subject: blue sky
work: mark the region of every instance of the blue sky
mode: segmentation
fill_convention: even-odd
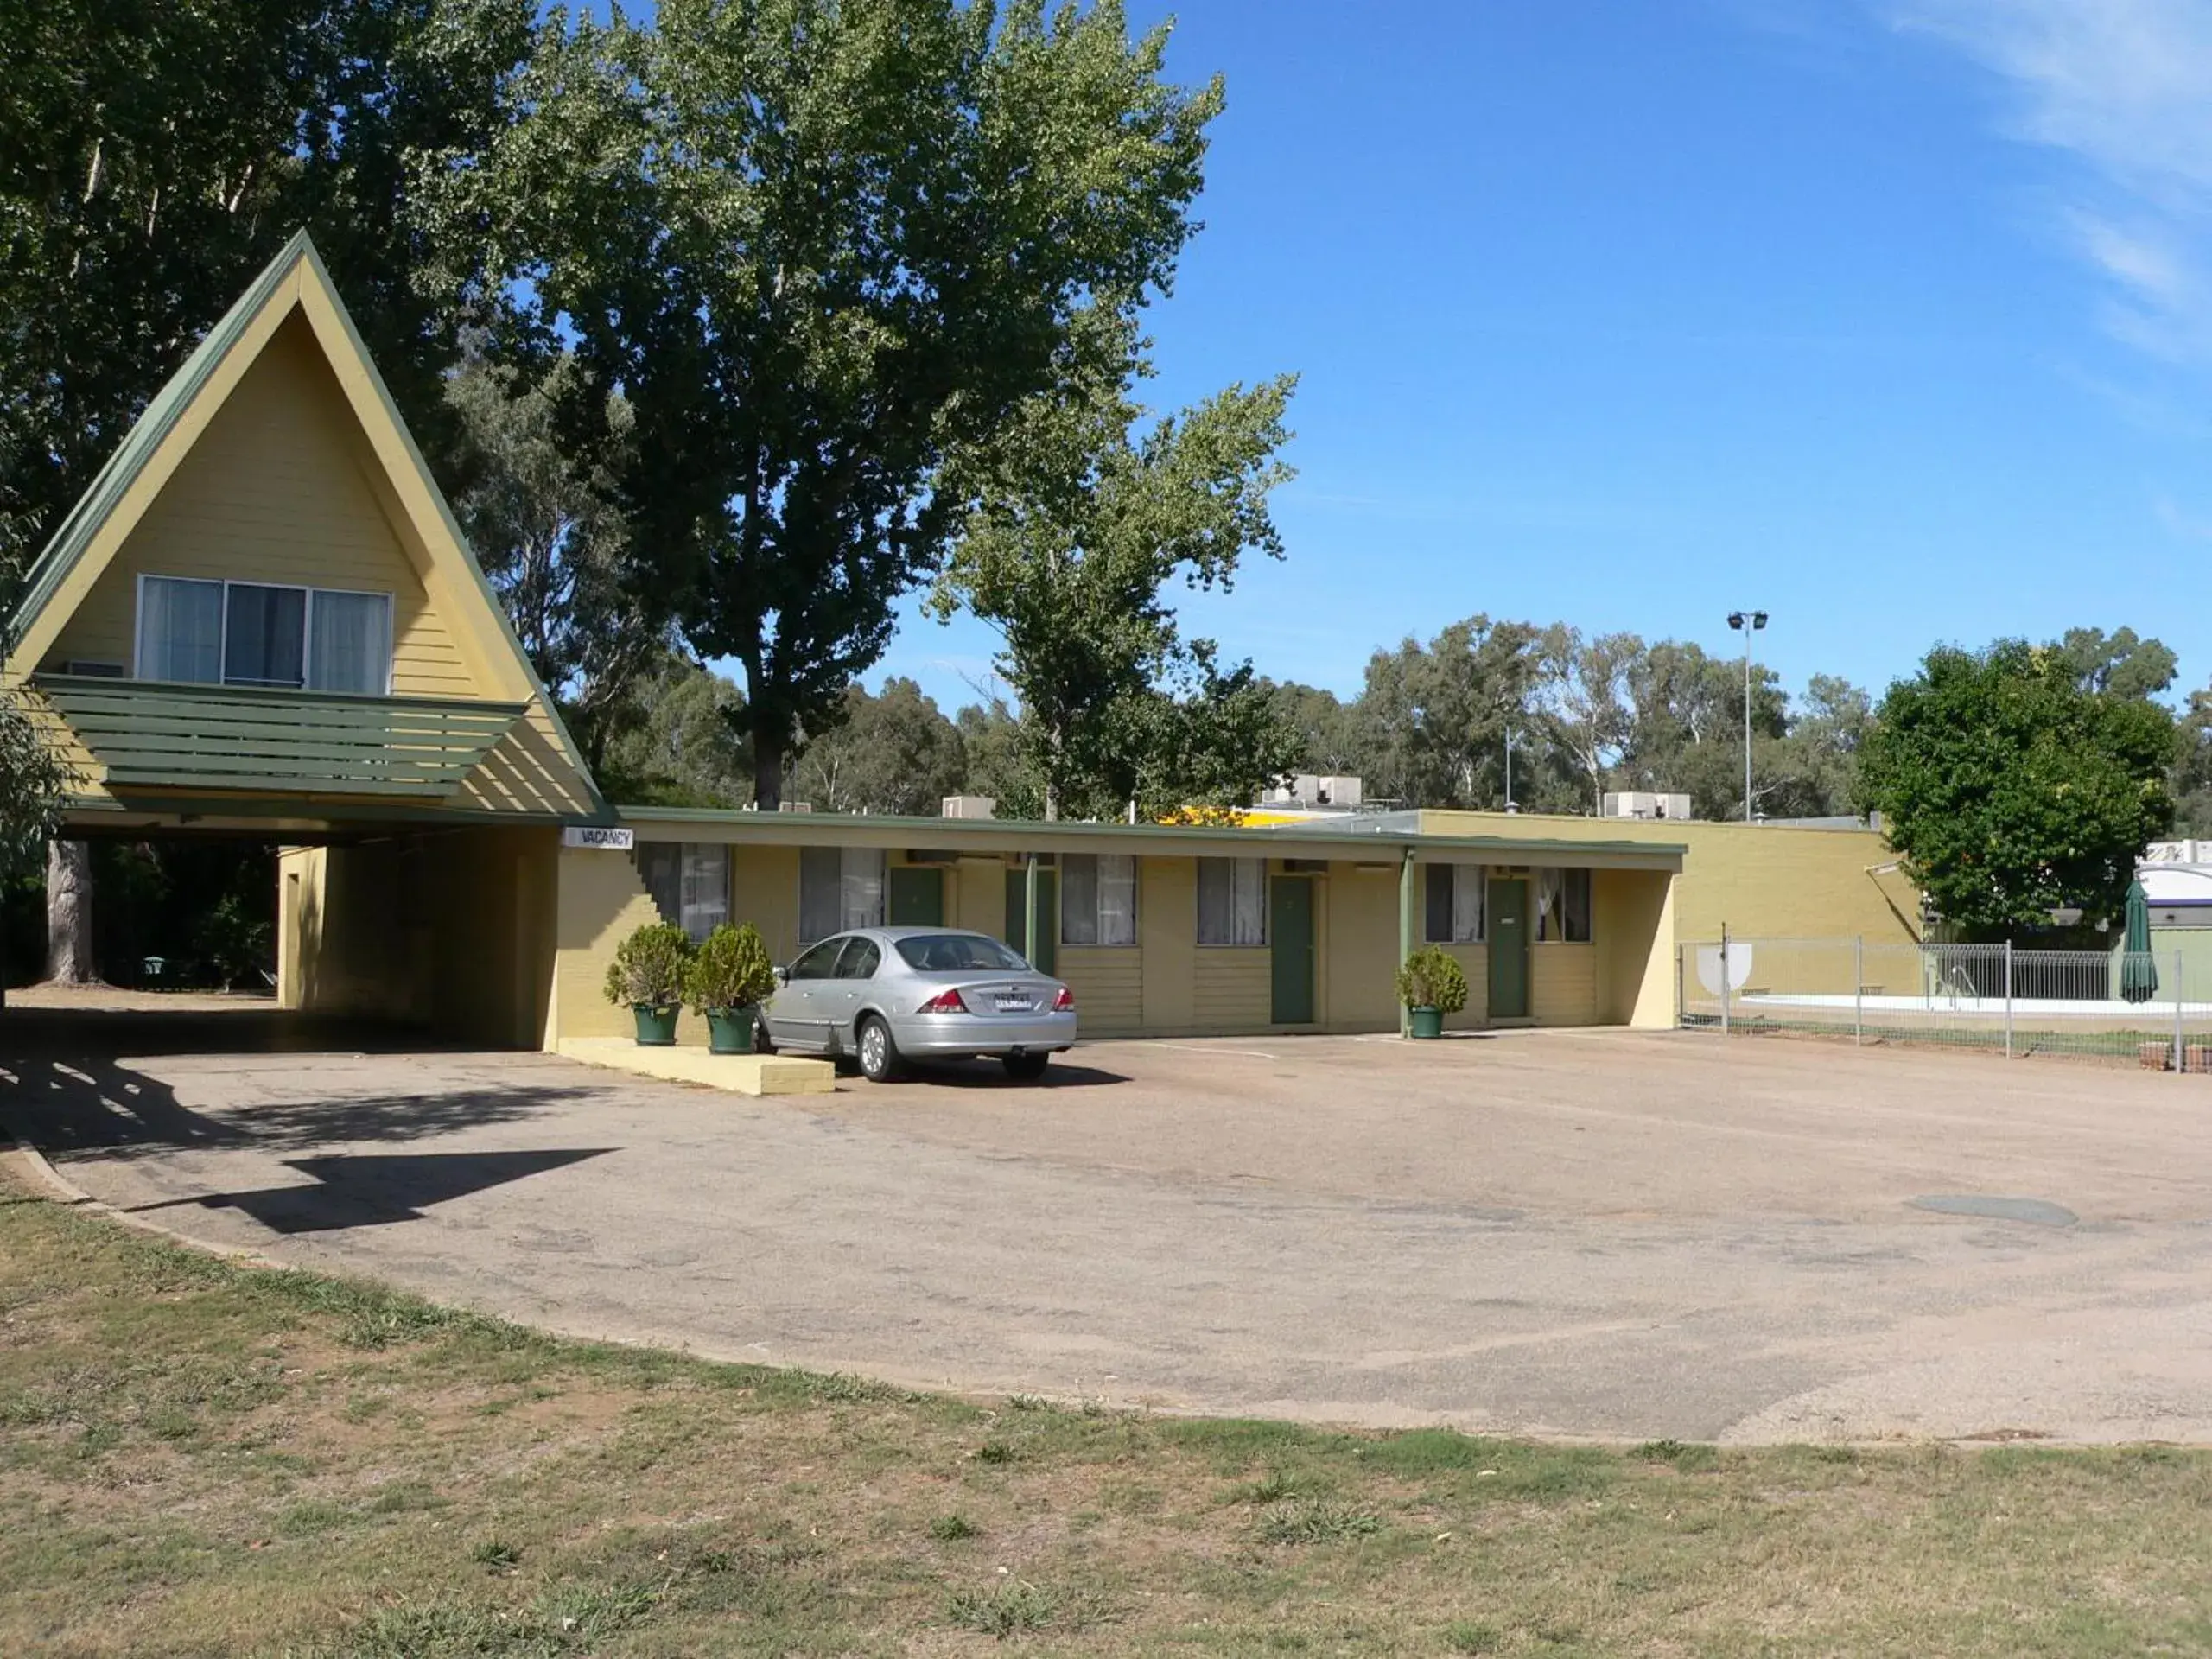
[[[2181,652],[2184,688],[2212,675],[2212,0],[1185,0],[1170,55],[1178,79],[1226,75],[1197,238],[1152,320],[1162,407],[1285,369],[1301,374],[1289,457],[1300,474],[1276,499],[1288,557],[1250,567],[1233,595],[1185,605],[1187,624],[1269,673],[1355,694],[1372,650],[1478,611],[1733,647],[1724,614],[1741,604],[1773,613],[1761,651],[1793,687],[1824,671],[1879,689],[1936,642],[2131,624]],[[973,698],[995,643],[985,628],[909,617],[877,673],[910,673],[949,707]],[[1141,22],[1171,9],[1130,0]]]

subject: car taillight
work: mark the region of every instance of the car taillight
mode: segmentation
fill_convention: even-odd
[[[923,1002],[916,1012],[923,1014],[962,1014],[969,1011],[957,989],[949,989]]]
[[[1071,989],[1063,985],[1058,990],[1052,1006],[1052,1012],[1071,1012],[1075,1010],[1076,1004]]]

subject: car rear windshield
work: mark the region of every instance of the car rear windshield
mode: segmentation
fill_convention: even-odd
[[[1029,965],[1023,957],[999,942],[979,935],[947,934],[905,938],[896,942],[896,950],[910,967],[920,972],[1027,971]]]

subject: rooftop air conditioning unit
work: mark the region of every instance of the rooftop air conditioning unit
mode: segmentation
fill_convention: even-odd
[[[1688,794],[1647,791],[1607,791],[1602,797],[1602,816],[1605,817],[1644,820],[1688,820],[1691,816],[1691,799]]]
[[[946,818],[990,819],[995,817],[995,798],[976,795],[955,795],[942,798],[940,816]]]
[[[780,803],[779,809],[781,812],[791,813],[810,814],[814,810],[810,802],[785,800]]]

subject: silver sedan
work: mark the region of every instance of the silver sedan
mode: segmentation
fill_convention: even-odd
[[[778,973],[779,987],[764,1007],[766,1040],[777,1050],[855,1056],[864,1076],[876,1082],[895,1077],[907,1060],[997,1057],[1016,1080],[1041,1077],[1051,1053],[1071,1046],[1077,1033],[1074,1000],[1066,985],[1038,972],[1013,949],[983,933],[935,927],[870,928],[839,934],[812,946]]]

